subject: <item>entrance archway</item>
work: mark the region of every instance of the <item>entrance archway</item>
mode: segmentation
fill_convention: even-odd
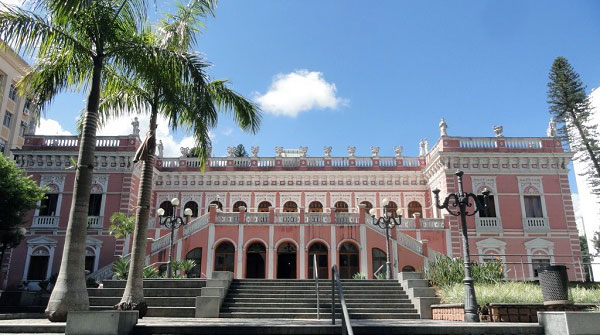
[[[234,272],[235,250],[234,245],[230,242],[227,241],[222,243],[216,248],[215,253],[215,260],[214,271],[227,271]]]
[[[265,278],[265,269],[266,249],[264,245],[259,242],[255,242],[250,245],[247,249],[246,256],[246,278]]]
[[[296,279],[296,269],[297,249],[295,245],[289,242],[285,242],[280,245],[277,250],[277,279]]]
[[[339,263],[340,277],[343,279],[352,279],[353,275],[359,272],[359,253],[358,249],[356,245],[352,243],[347,242],[340,245],[339,256]]]
[[[308,271],[309,279],[314,279],[314,262],[313,257],[317,257],[317,270],[319,279],[328,279],[328,249],[323,243],[317,242],[310,246],[308,253]]]

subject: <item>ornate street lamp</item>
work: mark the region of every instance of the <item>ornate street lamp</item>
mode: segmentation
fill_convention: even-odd
[[[165,211],[163,208],[159,208],[157,211],[159,218],[160,225],[164,226],[171,230],[170,235],[170,248],[169,261],[167,267],[167,277],[170,278],[172,277],[172,264],[173,250],[174,232],[177,228],[186,224],[186,222],[193,213],[193,211],[189,208],[184,209],[185,220],[180,216],[176,216],[176,208],[180,202],[178,198],[174,198],[170,201],[173,207],[172,212],[170,216],[165,216]]]
[[[452,216],[461,216],[462,241],[464,260],[465,276],[463,280],[465,287],[464,321],[471,322],[478,322],[480,321],[477,309],[478,307],[475,292],[473,279],[471,275],[470,260],[466,220],[466,216],[472,216],[479,212],[487,213],[489,192],[486,188],[483,192],[483,205],[474,193],[464,193],[462,177],[464,172],[459,170],[455,174],[458,178],[458,193],[450,193],[445,199],[442,205],[440,205],[439,196],[440,190],[436,189],[432,191],[434,195],[436,207],[440,209],[446,209]],[[470,203],[469,198],[472,199],[475,206],[469,214],[468,209],[474,206]]]
[[[402,211],[401,209],[397,209],[396,212],[398,219],[393,217],[393,212],[389,211],[388,206],[390,201],[386,198],[382,199],[383,210],[384,208],[383,216],[376,218],[376,212],[377,212],[375,208],[370,209],[369,213],[373,220],[373,224],[385,230],[386,236],[386,279],[392,279],[392,271],[390,259],[390,237],[389,230],[397,226],[401,225]]]

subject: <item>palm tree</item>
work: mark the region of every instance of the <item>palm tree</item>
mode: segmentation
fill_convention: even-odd
[[[120,212],[116,212],[111,215],[110,219],[111,225],[109,228],[109,233],[117,239],[130,235],[133,231],[135,220],[134,216],[130,216]]]
[[[100,110],[103,119],[116,115],[149,110],[150,114],[149,132],[139,153],[139,157],[143,164],[136,214],[136,223],[133,234],[133,243],[131,264],[123,297],[115,307],[122,310],[137,309],[142,317],[146,314],[147,308],[143,293],[143,273],[147,241],[146,237],[149,218],[152,192],[152,180],[154,164],[155,131],[159,114],[165,116],[173,129],[183,127],[191,131],[200,150],[199,154],[203,167],[207,157],[210,144],[209,129],[216,126],[218,110],[232,111],[236,121],[242,129],[253,132],[257,131],[260,119],[258,107],[227,87],[227,82],[222,80],[209,81],[204,73],[189,84],[181,80],[181,73],[159,70],[164,68],[161,63],[163,59],[157,58],[150,68],[154,71],[133,75],[110,70],[105,82]],[[149,31],[145,38],[161,47],[180,52],[188,52],[196,41],[194,36],[198,29],[199,18],[213,13],[214,1],[192,0],[187,6],[179,5],[176,14],[168,16],[168,20],[163,20],[156,32]]]
[[[50,321],[66,321],[68,311],[89,310],[89,305],[85,282],[85,243],[87,231],[87,221],[88,203],[91,186],[101,88],[107,64],[127,73],[150,72],[148,60],[160,57],[163,61],[163,70],[181,74],[185,82],[193,82],[203,75],[202,70],[204,66],[195,55],[173,51],[150,43],[141,35],[139,22],[146,22],[146,0],[113,0],[93,1],[63,0],[36,0],[35,11],[0,5],[0,36],[15,49],[36,56],[36,62],[19,83],[20,88],[27,96],[35,96],[37,105],[41,109],[49,104],[57,94],[65,90],[89,90],[87,104],[81,132],[79,153],[76,167],[74,191],[66,234],[59,276],[49,301],[46,313]]]

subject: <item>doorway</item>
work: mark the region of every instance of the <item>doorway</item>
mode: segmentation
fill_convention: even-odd
[[[287,242],[281,244],[277,250],[277,279],[296,279],[296,264],[297,253],[296,246],[291,243]]]
[[[266,248],[261,242],[257,242],[252,244],[247,248],[246,261],[246,278],[256,278],[265,279],[265,266]]]
[[[314,276],[314,261],[313,259],[316,255],[318,279],[328,279],[328,250],[326,246],[322,243],[316,242],[310,246],[308,253],[308,278],[313,280]]]
[[[340,246],[339,264],[340,274],[341,279],[352,279],[353,275],[359,272],[359,254],[358,249],[355,244],[349,243],[345,243]]]

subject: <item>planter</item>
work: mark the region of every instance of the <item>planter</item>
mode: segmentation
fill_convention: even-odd
[[[582,311],[589,310],[597,305],[590,304],[556,305],[549,306],[542,304],[512,304],[497,303],[479,307],[481,321],[494,322],[517,322],[538,323],[537,312],[560,311]],[[438,304],[432,306],[433,320],[460,321],[464,320],[464,304]]]

